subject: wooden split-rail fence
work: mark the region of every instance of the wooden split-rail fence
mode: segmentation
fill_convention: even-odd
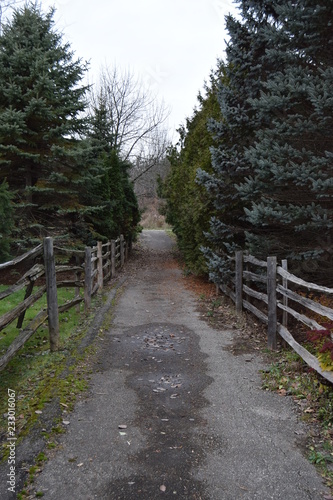
[[[312,368],[333,384],[333,373],[322,369],[317,358],[295,340],[288,328],[288,323],[291,317],[304,324],[311,330],[326,330],[318,321],[326,319],[333,323],[333,310],[319,302],[305,296],[311,293],[315,293],[324,296],[333,294],[333,288],[329,288],[305,281],[289,272],[287,260],[282,260],[281,265],[278,265],[276,256],[268,257],[265,262],[241,251],[237,251],[234,257],[229,258],[234,266],[234,278],[230,287],[224,284],[219,285],[219,289],[234,301],[237,313],[241,313],[245,308],[267,325],[267,336],[268,348],[274,350],[277,346],[277,336],[280,335],[303,360]],[[317,321],[307,316],[309,310],[317,315]]]
[[[13,285],[0,292],[0,301],[25,288],[25,295],[23,301],[0,317],[0,332],[17,319],[17,328],[21,330],[0,360],[0,371],[4,369],[17,352],[31,337],[41,325],[48,321],[50,351],[56,351],[59,347],[59,314],[84,302],[85,311],[89,311],[92,296],[103,288],[103,284],[115,277],[118,268],[122,268],[128,257],[130,245],[122,235],[117,239],[104,244],[98,242],[94,248],[88,247],[82,250],[55,247],[53,239],[49,237],[44,239],[43,243],[21,256],[0,265],[0,279],[2,271],[15,270],[19,266],[34,262],[31,268]],[[30,322],[26,327],[22,329],[26,310],[39,300],[45,293],[47,298],[47,308],[40,311]],[[58,303],[58,290],[62,287],[75,287],[75,295],[72,300],[60,305]],[[85,289],[82,297],[80,293],[81,288]],[[33,293],[34,287],[38,289]],[[34,285],[39,284],[38,288]]]

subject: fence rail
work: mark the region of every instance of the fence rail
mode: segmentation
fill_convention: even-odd
[[[327,318],[333,322],[333,309],[300,294],[299,288],[303,287],[309,292],[333,295],[333,288],[324,287],[313,283],[307,282],[289,272],[286,259],[278,267],[276,257],[268,257],[266,262],[239,251],[233,257],[235,278],[232,282],[231,287],[224,284],[219,285],[219,289],[233,300],[238,314],[245,308],[267,325],[267,340],[269,349],[277,349],[277,333],[281,336],[302,358],[308,365],[333,384],[333,373],[322,369],[317,358],[297,342],[288,329],[288,321],[291,317],[304,324],[311,330],[325,330],[324,326],[314,319],[307,316],[309,310],[315,313],[321,318]],[[298,290],[292,290],[289,286],[296,286]],[[295,302],[300,310],[295,310]],[[260,268],[255,271],[253,267]]]
[[[104,284],[116,276],[117,269],[122,268],[128,256],[130,247],[122,235],[117,239],[103,244],[99,241],[94,248],[88,247],[84,250],[77,250],[62,248],[54,246],[52,238],[45,238],[44,242],[23,255],[0,265],[0,278],[2,270],[15,269],[19,265],[34,262],[31,268],[14,284],[0,292],[0,301],[25,288],[25,295],[23,301],[0,317],[0,331],[17,319],[17,328],[21,330],[0,360],[0,372],[4,369],[21,347],[26,343],[42,324],[48,320],[50,351],[56,351],[59,346],[59,314],[83,302],[85,311],[89,311],[92,296],[103,288]],[[47,310],[42,310],[22,329],[26,311],[30,307],[40,299],[45,293],[47,298]],[[57,290],[62,287],[75,288],[75,298],[59,306]],[[40,284],[36,292],[32,293],[37,282]],[[84,288],[83,298],[79,291]],[[60,261],[67,258],[66,263]],[[72,274],[69,280],[67,274]]]

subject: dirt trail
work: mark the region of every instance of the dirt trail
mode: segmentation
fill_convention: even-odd
[[[127,281],[117,303],[111,326],[97,339],[99,353],[89,392],[69,417],[70,422],[66,433],[61,439],[61,448],[54,453],[35,482],[35,492],[44,492],[44,499],[123,499],[203,499],[219,500],[252,499],[314,500],[322,498],[323,484],[314,467],[304,458],[296,441],[306,434],[302,424],[298,422],[291,400],[261,390],[260,371],[264,366],[256,355],[233,356],[227,349],[232,340],[233,331],[215,331],[201,319],[196,309],[196,297],[184,287],[182,275],[171,255],[172,241],[163,231],[144,231],[141,240],[142,248],[126,266]]]

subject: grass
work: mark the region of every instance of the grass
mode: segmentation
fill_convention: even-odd
[[[66,312],[59,315],[60,331],[60,350],[51,354],[49,348],[48,331],[47,324],[42,325],[10,362],[0,375],[0,414],[7,414],[8,388],[15,390],[16,398],[16,435],[18,441],[28,433],[37,420],[47,403],[56,398],[59,404],[60,409],[69,411],[73,408],[77,394],[87,389],[87,374],[89,368],[84,361],[84,354],[78,354],[76,350],[80,340],[84,335],[94,316],[94,305],[98,306],[102,299],[95,297],[89,317],[83,313],[83,304],[78,312],[75,307]],[[15,320],[0,333],[0,356],[5,352],[18,333]],[[24,299],[24,289],[10,297],[0,302],[0,315],[12,308]],[[46,307],[46,299],[45,295],[27,311],[23,327],[42,309]],[[59,305],[72,299],[74,295],[74,288],[60,288],[58,292]],[[7,419],[0,419],[0,435],[6,435],[7,429]],[[54,425],[54,434],[62,430],[58,420]],[[6,458],[7,447],[2,445],[2,457]],[[47,436],[51,447],[53,442],[52,436]],[[72,358],[70,367],[68,363],[68,358]]]
[[[64,340],[77,325],[79,316],[74,308],[59,316],[62,340]],[[16,329],[17,320],[15,320],[0,332],[0,356],[5,352],[21,330]],[[48,347],[48,336],[47,323],[39,329],[39,330],[27,344],[28,350],[34,349],[38,347],[45,351]],[[0,316],[11,310],[22,302],[24,299],[25,290],[24,289],[11,295],[0,302]],[[39,311],[46,308],[46,293],[41,298],[26,311],[23,328],[32,320]],[[60,288],[58,291],[58,299],[60,305],[74,298],[74,288]],[[6,289],[6,286],[0,285],[0,292]],[[37,290],[38,286],[33,291],[34,294]]]
[[[276,353],[269,354],[273,362],[268,369],[263,372],[263,389],[276,392],[282,396],[291,396],[300,409],[301,419],[311,426],[307,445],[307,457],[317,468],[329,487],[333,489],[333,388],[328,382],[307,366],[304,362],[293,350],[284,349]]]

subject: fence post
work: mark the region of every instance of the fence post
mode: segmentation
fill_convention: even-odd
[[[121,269],[124,265],[125,258],[124,245],[124,236],[122,235],[120,235],[120,251],[121,265]]]
[[[115,240],[111,240],[111,277],[114,278],[116,273],[116,244]]]
[[[109,278],[109,282],[111,280],[112,274],[112,264],[111,245],[111,241],[108,241],[107,251],[108,255],[107,262],[108,266],[107,266]]]
[[[287,311],[283,311],[282,325],[287,328],[288,322],[288,313]],[[282,259],[282,268],[286,271],[288,271],[288,262],[285,258],[283,261]],[[288,280],[287,278],[283,278],[282,283],[283,287],[286,289],[288,289]],[[287,298],[284,294],[283,297],[283,304],[284,306],[288,306],[288,296]]]
[[[274,255],[274,257],[267,257],[267,284],[268,306],[268,328],[267,332],[268,342],[268,348],[274,351],[277,347],[277,304],[276,291],[277,259]]]
[[[92,285],[92,271],[91,252],[91,248],[86,246],[85,251],[85,278],[84,283],[85,281],[84,290],[84,297],[85,311],[87,312],[90,307],[91,303]]]
[[[236,312],[238,313],[242,313],[243,279],[243,252],[241,251],[236,251],[235,258],[235,285],[236,307]]]
[[[57,297],[56,271],[55,266],[55,262],[53,248],[53,239],[47,236],[44,240],[44,260],[45,268],[46,286],[48,321],[50,345],[50,351],[53,352],[58,350],[60,341],[59,326],[58,304]]]
[[[125,240],[125,261],[127,261],[129,256],[129,239]]]
[[[102,246],[102,242],[100,241],[98,242],[97,243],[97,276],[98,290],[101,290],[103,287],[103,263]]]
[[[76,270],[75,274],[75,278],[78,283],[80,282],[81,276],[81,271],[77,270]],[[76,267],[79,267],[81,265],[82,261],[80,263],[80,258],[77,254],[75,257],[75,261]],[[81,297],[80,296],[80,288],[81,287],[77,286],[75,288],[75,298]],[[80,304],[77,304],[76,307],[76,312],[79,313],[80,311]]]

